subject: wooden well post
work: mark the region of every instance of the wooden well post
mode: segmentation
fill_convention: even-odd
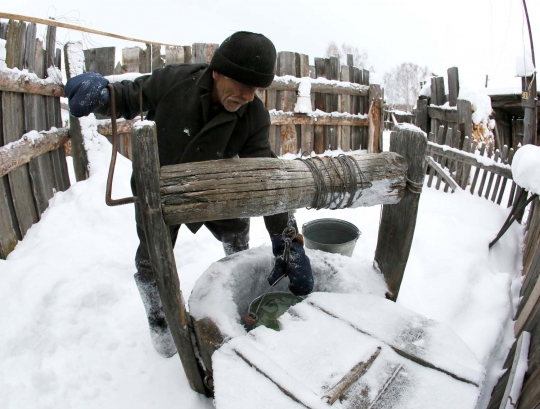
[[[152,125],[134,126],[131,136],[133,159],[133,171],[138,197],[137,203],[141,211],[152,267],[162,302],[165,315],[171,331],[176,347],[190,386],[193,390],[202,394],[206,393],[203,381],[193,347],[189,322],[190,317],[186,310],[185,303],[180,287],[169,229],[165,223],[162,215],[159,186],[159,163],[156,128]]]
[[[384,276],[390,292],[386,297],[396,302],[412,244],[416,222],[421,191],[425,173],[425,153],[427,146],[427,139],[425,133],[418,128],[411,126],[397,125],[391,135],[390,151],[395,152],[404,157],[408,165],[407,178],[407,188],[403,198],[398,204],[384,205],[380,225],[374,263],[380,270]]]

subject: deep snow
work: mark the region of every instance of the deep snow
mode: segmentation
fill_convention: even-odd
[[[40,222],[32,227],[6,261],[0,260],[0,298],[3,302],[0,318],[0,407],[12,409],[25,408],[177,408],[212,408],[212,401],[190,391],[178,357],[163,359],[155,352],[151,344],[143,307],[132,277],[134,272],[133,258],[137,244],[132,206],[107,207],[104,202],[106,176],[111,147],[104,137],[96,134],[95,129],[91,133],[91,177],[86,181],[74,184],[69,190],[55,195]],[[511,321],[520,285],[522,227],[515,224],[489,252],[488,246],[507,216],[509,210],[462,191],[450,194],[425,187],[421,198],[415,236],[398,303],[409,309],[446,324],[465,342],[488,372],[487,391],[501,373],[502,361],[513,340]],[[204,228],[195,236],[182,227],[175,250],[176,260],[182,289],[186,299],[200,274],[224,255],[221,244]],[[314,219],[326,217],[342,218],[357,225],[363,233],[356,246],[352,259],[371,264],[376,246],[380,206],[335,211],[299,210],[296,215],[299,225]],[[112,198],[129,196],[130,161],[119,156]],[[270,243],[262,218],[254,218],[251,227],[251,248]],[[86,126],[92,125],[93,118],[88,118]]]

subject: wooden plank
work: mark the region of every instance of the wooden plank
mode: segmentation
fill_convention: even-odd
[[[416,125],[425,132],[427,133],[428,129],[427,130],[428,120],[427,99],[420,99],[417,101],[416,118]]]
[[[152,44],[151,47],[151,70],[153,71],[156,69],[161,68],[165,66],[165,62],[161,56],[161,46],[156,44]]]
[[[442,168],[440,164],[437,163],[434,159],[427,155],[426,159],[430,166],[434,169],[437,174],[441,176],[441,177],[452,190],[452,192],[453,192],[458,189],[458,185],[457,184],[451,176]],[[446,193],[446,188],[445,191]]]
[[[362,145],[363,139],[362,141],[363,134],[361,128],[353,127],[351,131],[351,143],[353,151],[361,148],[366,149],[367,145]],[[351,109],[353,114],[363,114],[363,106],[361,106],[365,98],[355,96],[352,98],[351,105]],[[360,84],[362,81],[362,72],[358,67],[353,67],[351,75],[351,81]]]
[[[367,154],[351,155],[350,159],[356,161],[364,176],[355,171],[356,180],[370,181],[371,187],[364,183],[356,183],[344,174],[341,162],[332,166],[328,157],[324,157],[311,163],[322,172],[321,188],[328,194],[322,196],[323,204],[313,200],[320,199],[313,174],[307,164],[297,160],[285,160],[269,158],[245,159],[229,159],[168,166],[162,167],[160,177],[163,215],[167,224],[172,225],[204,221],[268,215],[305,207],[322,208],[339,208],[363,206],[378,203],[397,203],[402,196],[405,188],[405,162],[398,154],[387,152],[379,154]],[[341,192],[350,190],[351,203],[342,199]]]
[[[280,129],[282,154],[289,153],[298,154],[297,138],[296,127],[292,124],[283,124]],[[296,57],[294,52],[279,52],[277,59],[277,74],[281,76],[286,75],[296,76]],[[294,111],[294,106],[296,102],[296,93],[288,91],[280,91],[278,94],[278,109],[286,112],[290,112]]]
[[[431,104],[439,106],[444,105],[446,101],[445,93],[444,78],[442,77],[431,77]],[[429,116],[433,116],[430,113]],[[455,120],[451,122],[456,122]]]
[[[489,177],[489,179],[484,197],[487,199],[489,199],[489,197],[494,179],[495,175],[494,173],[491,173]],[[496,163],[498,162],[500,154],[499,150],[497,149],[495,153],[494,159]]]
[[[429,106],[428,109],[428,116],[431,118],[437,119],[441,121],[445,121],[453,123],[458,123],[458,114],[456,109],[447,109],[439,107]]]
[[[371,101],[370,97],[366,96],[367,97],[360,97],[360,108],[362,114],[368,114],[371,106]],[[362,146],[367,149],[369,141],[369,129],[363,128],[359,128],[361,136]],[[370,85],[369,78],[369,71],[364,69],[358,71],[361,72],[361,78],[359,78],[362,84],[368,86]]]
[[[501,183],[502,177],[501,175],[497,175],[495,184],[491,199],[494,203],[496,200],[498,191]],[[506,163],[506,161],[508,153],[508,146],[505,145],[500,156],[501,163]]]
[[[184,46],[184,63],[191,63],[193,62],[192,51],[192,47],[190,46]]]
[[[537,279],[532,291],[524,304],[516,321],[514,327],[514,333],[517,337],[523,330],[527,322],[530,318],[534,308],[538,306],[540,302],[540,280]]]
[[[314,149],[314,126],[310,124],[306,124],[304,125],[300,125],[300,132],[297,131],[297,136],[299,136],[299,140],[297,140],[297,146],[301,154],[304,153],[311,154]],[[296,76],[301,78],[310,77],[309,55],[303,54],[295,53],[296,61]]]
[[[474,176],[471,185],[470,193],[474,195],[474,192],[479,175],[481,169],[480,167],[473,164],[473,166],[476,166],[476,168]],[[486,145],[483,141],[480,147],[479,154],[480,156],[484,156]]]
[[[165,64],[168,65],[173,64],[184,63],[184,47],[182,46],[166,46],[165,51]]]
[[[397,204],[390,206],[383,206],[374,263],[385,277],[390,292],[387,298],[395,301],[398,297],[401,284],[412,244],[417,216],[421,190],[416,186],[422,186],[424,179],[424,165],[427,142],[423,132],[399,126],[391,133],[390,150],[403,156],[408,164],[407,177],[414,185],[409,184],[401,201]]]
[[[162,303],[165,315],[187,378],[191,388],[195,391],[204,394],[205,388],[199,370],[199,365],[192,346],[192,336],[189,323],[190,319],[185,307],[185,303],[181,290],[175,263],[172,244],[169,229],[165,224],[162,216],[159,189],[159,163],[155,125],[135,127],[131,137],[133,148],[133,173],[138,196],[138,205],[141,211],[152,267]]]
[[[138,72],[142,74],[151,73],[152,70],[151,65],[151,45],[147,43],[145,44],[147,48],[143,49],[139,49],[139,65]]]
[[[71,144],[71,155],[73,159],[73,164],[76,181],[86,180],[89,176],[88,167],[88,160],[83,137],[81,131],[79,119],[70,114],[69,119],[69,129]],[[77,61],[76,57],[85,57],[79,53],[82,48],[82,43],[78,42],[79,43],[68,43],[64,45],[64,50],[66,69],[66,76],[68,80],[74,76],[82,74],[82,66],[75,66],[71,67],[71,61]]]
[[[15,247],[19,239],[23,239],[19,229],[9,185],[7,177],[0,177],[0,258],[5,260],[8,255]],[[0,92],[0,125],[3,125],[2,104],[2,92]],[[5,144],[3,136],[3,126],[0,126],[0,146]]]
[[[122,67],[124,73],[139,72],[139,68],[140,62],[139,64],[140,54],[141,50],[140,47],[130,47],[122,49]]]
[[[483,172],[482,176],[478,190],[478,196],[482,196],[483,191],[489,172],[488,170],[480,166],[483,170]],[[492,151],[493,145],[489,144],[487,147],[486,156],[489,158],[493,157],[492,156]]]
[[[382,95],[380,86],[375,84],[370,86],[370,99],[371,103],[370,110],[368,114],[369,120],[369,136],[367,148],[368,153],[379,153],[379,147],[380,139],[382,136]]]
[[[431,165],[429,168],[429,176],[427,184],[428,188],[432,186],[432,182],[435,174],[436,173],[434,168]],[[428,137],[428,141],[430,142],[434,142],[435,140],[435,135],[431,132],[429,132]]]
[[[351,127],[346,125],[341,128],[340,142],[341,148],[345,151],[351,150]],[[351,97],[348,95],[341,95],[340,100],[341,112],[351,113]],[[341,73],[340,75],[341,81],[349,81],[350,77],[350,67],[347,65],[341,65]]]
[[[29,165],[23,165],[9,173],[8,178],[13,202],[13,206],[17,219],[18,225],[22,238],[31,226],[38,221],[38,213],[34,201],[28,166]],[[2,118],[3,136],[5,144],[16,141],[24,132],[24,118],[23,95],[18,93],[2,92]],[[26,29],[25,23],[18,23],[10,20],[8,28],[6,50],[6,65],[10,68],[14,68],[14,64],[19,63],[19,56],[24,53],[24,49],[20,49],[21,43],[21,32]]]
[[[338,138],[340,131],[339,126],[329,126],[326,130],[326,136],[327,148],[333,150],[338,149]],[[339,80],[340,68],[340,63],[338,57],[329,57],[326,61],[328,66],[327,73],[327,79],[332,80]],[[338,112],[339,108],[339,96],[331,94],[326,94],[326,112]]]
[[[518,364],[521,357],[522,352],[528,354],[530,343],[530,333],[524,331],[519,337],[517,343],[516,350],[511,368],[510,369],[509,379],[504,392],[499,409],[506,409],[510,403],[511,407],[515,407],[517,403],[519,398],[514,396],[514,401],[511,396],[512,389],[516,380],[516,373],[518,368]]]
[[[462,189],[465,189],[468,180],[468,176],[470,172],[470,166],[468,169],[468,165],[457,161],[458,165],[458,169],[456,175],[456,181]],[[469,154],[471,145],[468,137],[466,136],[464,139],[463,145],[460,149]],[[464,186],[465,183],[465,188]]]
[[[459,83],[459,75],[457,67],[452,67],[447,70],[448,78],[448,89],[449,87],[448,101],[450,106],[456,106],[460,88]]]
[[[451,146],[452,130],[452,128],[448,128],[446,129],[445,140],[445,145],[447,146]],[[441,156],[440,164],[442,169],[444,169],[447,164],[448,160],[448,156],[444,155],[445,151],[441,152],[437,152],[440,156]],[[439,190],[441,185],[442,177],[438,177],[436,185],[436,189]],[[433,145],[430,145],[431,151],[433,154],[435,151]]]
[[[84,50],[83,49],[86,72],[95,72],[99,73],[104,76],[112,75],[114,70],[115,64],[115,47],[103,47],[99,48],[96,48]]]
[[[455,127],[448,129],[452,129],[451,144],[450,146],[454,148],[458,148],[460,139],[460,133],[457,129],[457,124],[451,124]],[[458,180],[456,176],[458,172],[458,168],[461,162],[456,160],[450,160],[448,163],[448,168],[450,174],[454,180]],[[447,193],[450,186],[447,182],[443,191]]]
[[[311,91],[335,95],[364,96],[368,96],[369,90],[369,86],[358,84],[345,83],[337,82],[325,83],[313,81],[311,85]],[[284,91],[292,91],[297,92],[299,86],[300,80],[295,78],[279,77],[279,76],[274,79],[273,83],[265,90]],[[297,58],[297,62],[302,61]],[[325,67],[323,72],[327,72]]]
[[[46,157],[34,155],[30,161],[28,166],[35,202],[39,216],[45,211],[53,194],[53,185],[51,175],[50,158],[50,154],[46,153]],[[23,94],[24,106],[25,132],[45,130],[46,125],[44,111],[45,98],[42,96],[27,94]],[[25,54],[25,67],[30,72],[43,78],[43,65],[42,60],[43,56],[41,43],[36,40],[37,26],[33,23],[28,26],[28,31]],[[27,163],[14,160],[14,152],[10,152],[12,155],[12,162]]]
[[[69,175],[65,155],[65,148],[62,146],[50,153],[53,167],[54,180],[54,184],[57,191],[66,191],[70,186]],[[54,66],[58,68],[61,67],[61,51],[56,48],[56,27],[48,26],[46,40],[47,48],[45,51],[45,67],[49,67]],[[60,98],[50,97],[46,97],[46,129],[50,129],[53,127],[61,128],[62,124],[60,102]]]
[[[505,190],[508,179],[507,178],[503,178],[499,196],[497,200],[497,204],[501,204],[502,200]],[[513,158],[514,154],[514,150],[512,149],[508,149],[507,145],[505,145],[505,148],[509,150],[507,156],[504,163],[510,165],[511,165]]]
[[[326,150],[327,146],[325,140],[325,136],[326,130],[324,126],[314,126],[314,149],[315,153],[320,154]],[[320,78],[321,77],[326,78],[326,66],[324,58],[315,58],[314,60],[315,64],[316,78]],[[324,94],[319,93],[315,93],[315,108],[320,110],[326,112],[326,99]]]

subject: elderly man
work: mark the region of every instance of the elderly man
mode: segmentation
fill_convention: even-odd
[[[140,113],[140,96],[142,92],[142,110],[148,112],[147,119],[155,121],[157,130],[160,165],[166,165],[229,158],[275,157],[270,148],[268,133],[270,125],[269,115],[262,102],[255,94],[258,88],[268,87],[273,82],[276,53],[273,43],[263,35],[247,32],[237,32],[225,40],[216,51],[210,64],[178,64],[155,70],[151,75],[144,75],[133,81],[114,82],[116,109],[119,117],[131,119]],[[140,243],[135,258],[136,269],[135,280],[146,310],[154,347],[162,356],[171,357],[176,351],[162,308],[151,266],[143,224],[136,204],[136,223]],[[71,112],[76,118],[95,112],[108,114],[110,99],[107,80],[97,73],[86,73],[69,80],[65,88]],[[204,224],[216,238],[222,242],[226,256],[247,249],[249,238],[249,218],[205,222]],[[313,290],[313,279],[309,260],[304,251],[301,238],[299,234],[292,242],[288,271],[289,287],[294,294],[304,295]],[[283,262],[284,241],[281,235],[289,220],[288,212],[265,217],[265,224],[271,238],[276,265],[268,279],[271,285],[286,271]],[[174,246],[180,226],[171,226],[170,235]],[[186,225],[195,234],[203,223],[194,223]]]

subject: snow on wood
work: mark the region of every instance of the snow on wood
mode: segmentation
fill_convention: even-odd
[[[23,135],[21,139],[0,147],[0,177],[4,176],[12,170],[28,162],[46,152],[55,150],[64,145],[69,139],[69,131],[66,127],[58,129],[53,127],[50,131],[32,131]]]
[[[59,72],[54,75],[49,75],[48,79],[40,79],[36,74],[30,73],[26,70],[21,71],[15,68],[12,69],[6,68],[0,71],[0,91],[36,94],[41,95],[57,97],[64,97],[64,87],[62,83],[56,82],[56,79],[61,78],[61,74]]]

